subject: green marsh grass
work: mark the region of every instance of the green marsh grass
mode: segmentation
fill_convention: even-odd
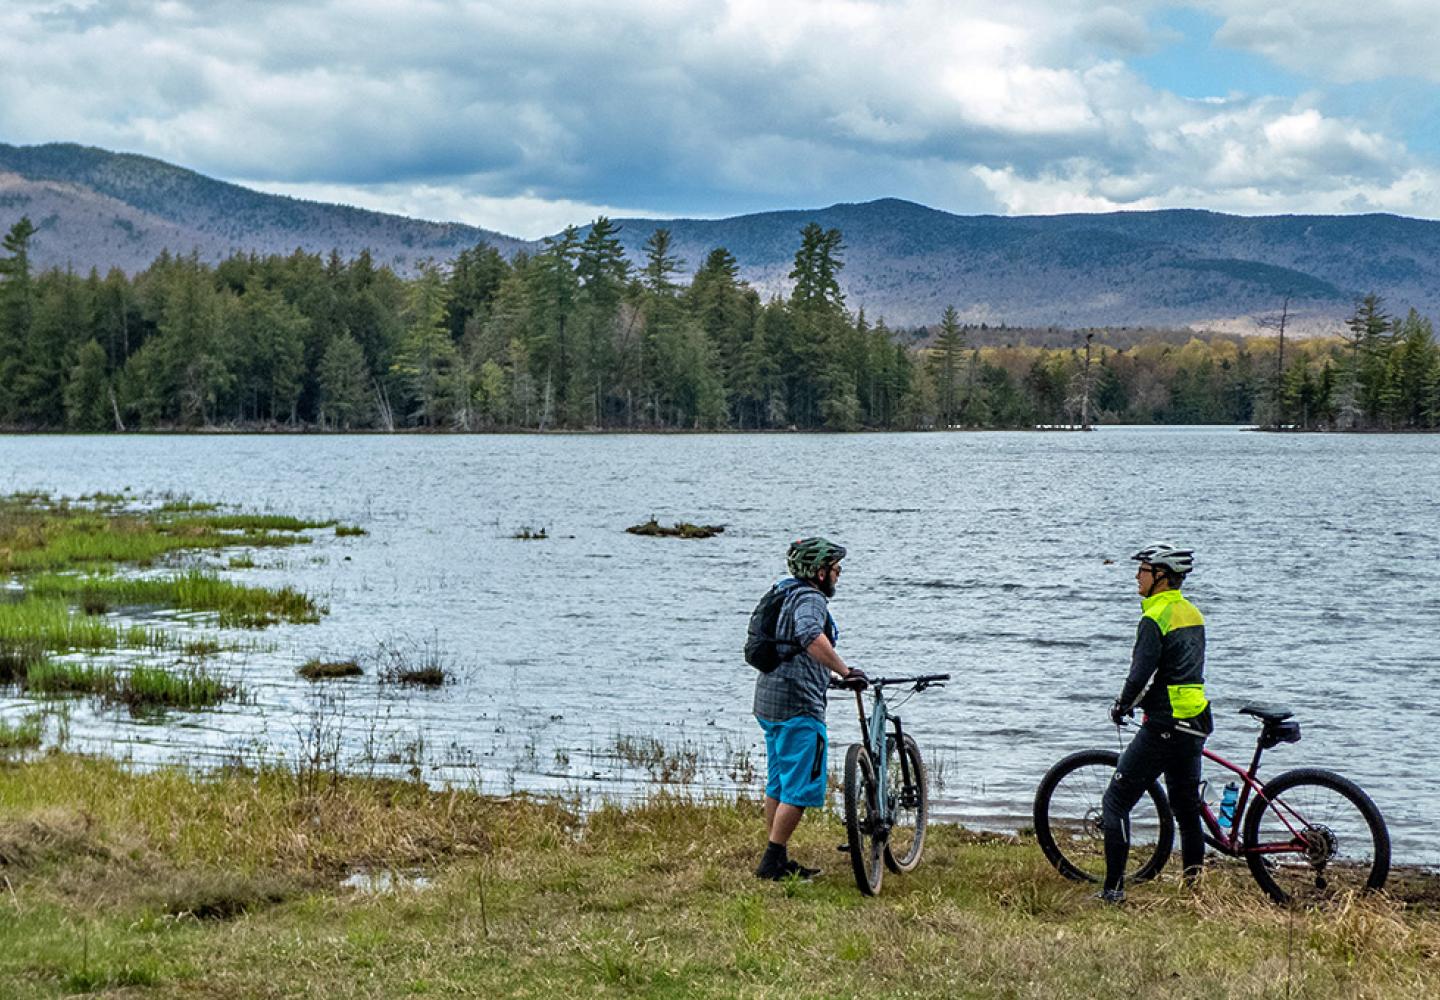
[[[334,529],[335,535],[339,537],[363,536],[369,533],[363,528],[356,525],[351,525],[337,524]]]
[[[224,678],[199,666],[182,667],[174,670],[142,664],[122,672],[107,664],[44,660],[30,666],[24,681],[27,691],[44,696],[91,696],[109,704],[120,704],[136,710],[151,708],[197,709],[211,706],[241,696],[241,691]]]
[[[107,699],[112,697],[117,688],[116,672],[113,667],[101,664],[81,663],[45,659],[30,665],[23,680],[25,688],[30,693],[47,696],[95,696]]]
[[[188,667],[176,670],[141,665],[118,677],[114,692],[109,697],[132,708],[163,707],[167,708],[196,709],[215,705],[239,695],[238,689],[223,678],[200,667]]]
[[[112,505],[88,506],[49,498],[17,494],[0,498],[0,572],[31,572],[120,563],[146,567],[172,553],[241,546],[286,546],[309,543],[311,538],[298,532],[332,526],[336,522],[307,520],[278,515],[212,513],[189,507],[183,511],[122,508]]]
[[[0,717],[0,752],[33,749],[40,745],[43,733],[45,714],[42,710],[27,713],[14,723]]]
[[[180,518],[173,521],[171,527],[177,531],[198,530],[239,531],[247,533],[268,532],[272,531],[293,532],[336,526],[335,520],[323,520],[303,519],[287,515],[242,513],[226,514],[210,513],[202,517]]]
[[[110,606],[144,606],[218,612],[220,626],[259,627],[281,621],[301,623],[318,621],[322,610],[311,597],[290,587],[271,589],[236,583],[202,571],[196,571],[165,577],[144,578],[92,575],[43,574],[26,581],[27,593],[43,597],[106,603]]]
[[[31,597],[16,603],[0,604],[0,648],[30,645],[53,651],[114,649],[121,645],[120,632],[112,622],[95,616],[76,613],[66,601],[52,598],[37,598]]]

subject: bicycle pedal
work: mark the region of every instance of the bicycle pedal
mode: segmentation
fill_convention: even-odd
[[[845,853],[850,851],[850,846],[848,842],[837,845],[836,849],[838,852]]]

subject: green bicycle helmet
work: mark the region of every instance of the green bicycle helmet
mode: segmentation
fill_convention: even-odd
[[[787,552],[786,563],[788,571],[797,579],[814,579],[823,567],[838,562],[844,558],[847,551],[845,547],[818,536],[796,540],[791,543]]]

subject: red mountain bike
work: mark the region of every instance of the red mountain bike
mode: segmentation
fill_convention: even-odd
[[[1207,844],[1224,855],[1244,858],[1259,886],[1278,903],[1315,901],[1341,893],[1379,890],[1385,885],[1390,866],[1390,842],[1384,819],[1373,801],[1357,784],[1338,774],[1315,767],[1285,771],[1262,785],[1256,777],[1263,751],[1300,740],[1299,724],[1287,708],[1248,704],[1239,712],[1258,718],[1263,724],[1248,771],[1205,748],[1203,757],[1238,776],[1240,784],[1228,829],[1202,795],[1202,819]],[[1048,860],[1068,879],[1103,882],[1105,868],[1101,819],[1102,797],[1120,757],[1118,751],[1094,749],[1072,753],[1050,768],[1037,789],[1033,812],[1036,837]],[[1131,867],[1125,876],[1127,882],[1153,879],[1165,866],[1174,843],[1173,813],[1161,784],[1155,781],[1131,813]]]

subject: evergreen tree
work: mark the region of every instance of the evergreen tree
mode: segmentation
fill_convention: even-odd
[[[36,230],[28,217],[22,217],[7,233],[0,244],[7,256],[0,259],[0,425],[16,423],[25,402],[17,383],[24,349],[29,340],[33,299],[29,259],[29,242]]]
[[[962,360],[965,348],[964,337],[955,308],[948,305],[942,315],[940,328],[936,338],[935,349],[931,356],[932,374],[938,393],[940,421],[949,427],[957,422],[960,410],[959,396]]]
[[[341,431],[368,425],[364,415],[368,412],[371,392],[370,377],[363,350],[355,339],[346,333],[333,337],[322,358],[319,374],[320,396],[320,417],[322,424]]]
[[[443,426],[451,417],[461,415],[469,397],[460,383],[464,380],[457,370],[458,351],[450,339],[447,319],[448,289],[443,275],[437,267],[427,261],[411,288],[404,333],[394,368],[404,381],[412,408],[409,416],[419,425],[429,427]]]
[[[90,339],[80,348],[64,389],[65,423],[68,429],[85,432],[103,431],[111,426],[112,415],[109,378],[105,351],[96,340]]]

